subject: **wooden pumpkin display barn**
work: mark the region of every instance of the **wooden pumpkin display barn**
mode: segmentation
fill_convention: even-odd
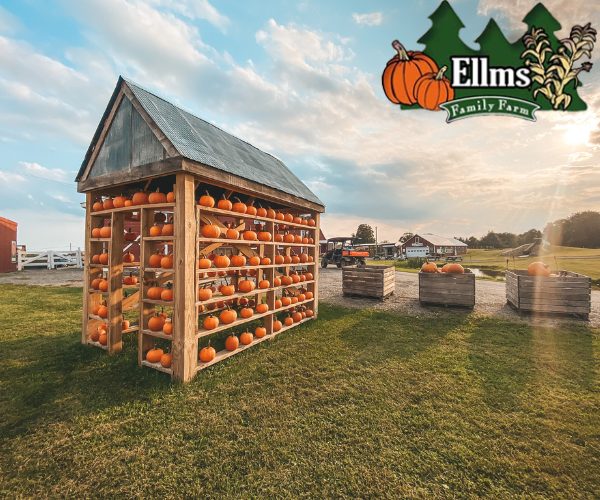
[[[318,310],[318,254],[320,213],[325,211],[321,201],[278,159],[200,119],[127,80],[120,78],[77,176],[78,192],[86,192],[86,253],[83,310],[82,343],[105,348],[110,354],[122,349],[123,333],[138,331],[138,364],[160,370],[183,382],[192,379],[198,371],[317,316]],[[210,362],[199,361],[199,343],[224,330],[238,334],[258,319],[267,333],[232,351],[220,350]],[[159,337],[171,343],[171,367],[145,359]],[[242,213],[243,206],[218,208],[217,202],[223,198],[258,208],[272,209],[266,214]],[[237,312],[237,320],[208,329],[203,326],[209,313],[230,322],[234,315],[229,310]],[[138,309],[138,322],[123,330],[123,313]],[[162,310],[170,311],[170,327],[156,328],[163,321],[155,316]],[[208,192],[215,201],[215,207],[199,205],[199,199]],[[130,221],[139,221],[140,234],[124,231]],[[224,284],[229,295],[204,290]],[[221,255],[226,255],[239,265],[215,268],[227,262]],[[139,245],[139,261],[134,257],[138,252],[129,252],[131,246]],[[206,325],[215,326],[212,318]]]

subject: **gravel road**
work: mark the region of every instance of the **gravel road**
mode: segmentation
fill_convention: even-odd
[[[355,308],[370,308],[404,314],[417,316],[440,317],[446,315],[465,315],[470,313],[469,309],[420,306],[418,299],[418,277],[417,273],[396,272],[395,292],[391,297],[383,301],[357,297],[346,297],[342,295],[342,271],[336,268],[319,269],[319,301]],[[520,315],[506,304],[505,283],[482,280],[476,280],[476,303],[474,311],[483,314],[497,316],[507,319],[526,322],[537,325],[557,327],[566,322],[577,322],[595,327],[600,327],[600,291],[592,291],[592,310],[588,322],[575,317],[551,315],[536,316],[525,314]]]

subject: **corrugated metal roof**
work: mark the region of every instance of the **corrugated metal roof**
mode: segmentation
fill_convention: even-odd
[[[282,161],[269,154],[201,119],[136,84],[128,79],[124,79],[137,99],[182,156],[206,165],[270,187],[312,202],[324,206],[315,194],[296,176],[288,168]]]

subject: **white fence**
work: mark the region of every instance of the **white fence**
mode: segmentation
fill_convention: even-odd
[[[39,252],[18,250],[18,269],[19,271],[26,267],[40,267],[44,266],[48,269],[54,269],[60,266],[65,266],[83,268],[83,254],[80,248],[74,251],[45,251]]]

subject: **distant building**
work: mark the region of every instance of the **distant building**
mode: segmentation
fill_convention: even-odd
[[[428,233],[416,234],[401,245],[402,254],[409,258],[414,257],[424,257],[428,255],[438,254],[446,256],[463,255],[467,253],[468,245],[454,238],[448,238]]]
[[[15,271],[17,271],[17,228],[18,224],[16,222],[0,217],[0,273],[5,273]]]

